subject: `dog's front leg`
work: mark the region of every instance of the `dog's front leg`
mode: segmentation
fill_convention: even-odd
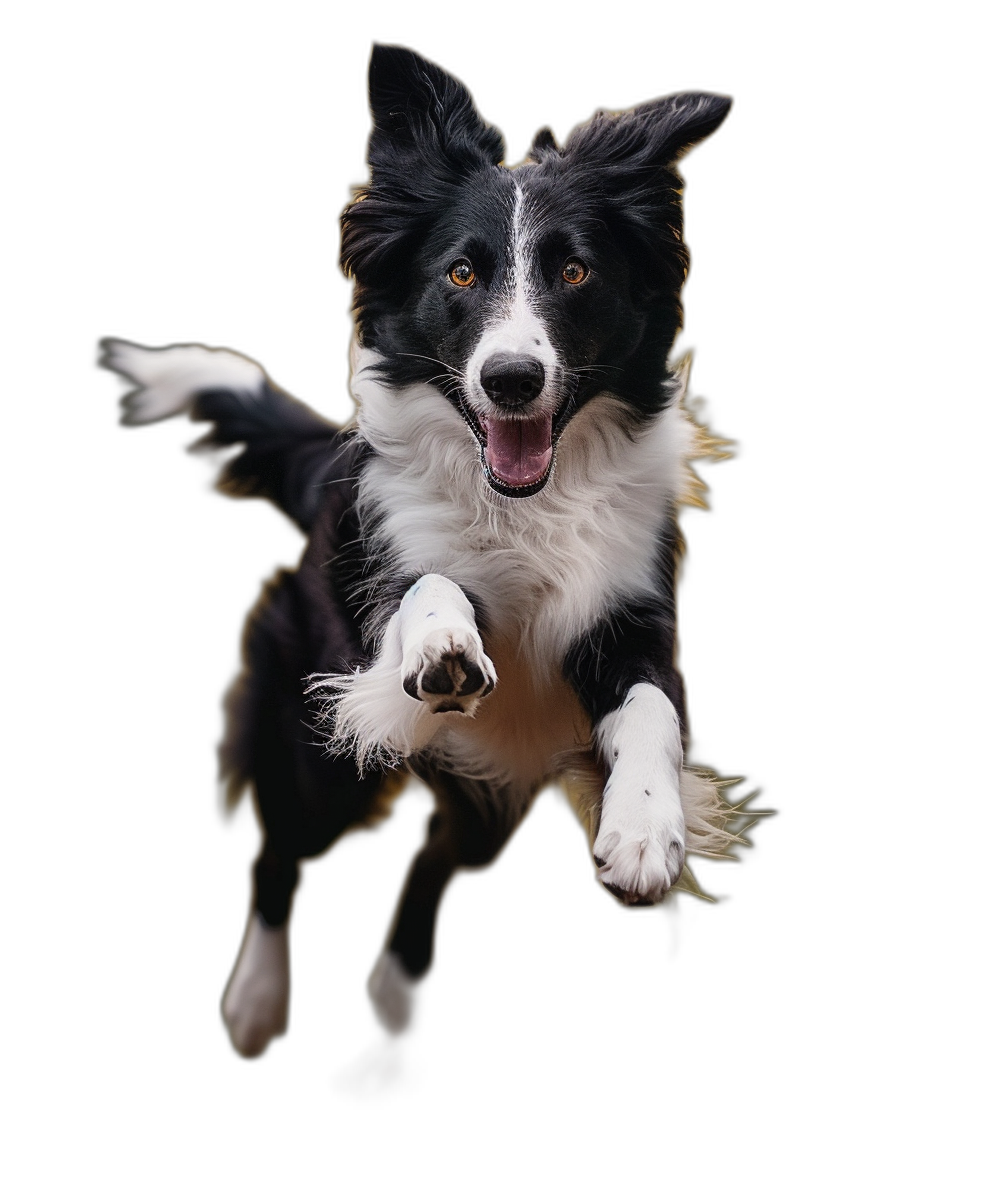
[[[331,693],[330,717],[335,747],[355,750],[361,767],[375,760],[393,763],[428,745],[449,712],[473,715],[480,699],[494,689],[497,677],[492,662],[484,651],[472,604],[458,585],[441,575],[429,574],[418,579],[408,590],[387,625],[372,666],[353,674],[315,678],[313,688],[324,695]]]
[[[652,904],[662,899],[681,876],[685,857],[686,829],[680,794],[683,754],[682,683],[672,665],[674,618],[666,607],[638,606],[601,625],[572,649],[564,670],[591,715],[596,752],[607,773],[593,854],[602,884],[627,904]]]
[[[602,884],[627,903],[653,904],[664,896],[681,876],[685,856],[685,823],[679,791],[683,754],[678,716],[666,693],[652,684],[643,681],[631,687],[620,707],[606,715],[595,727],[596,745],[611,771],[603,792],[600,826],[593,851]]]
[[[433,713],[454,712],[473,714],[479,699],[492,691],[496,682],[496,671],[484,651],[472,604],[458,585],[440,575],[429,574],[416,581],[405,594],[398,610],[402,643],[401,683],[407,694],[424,703]]]

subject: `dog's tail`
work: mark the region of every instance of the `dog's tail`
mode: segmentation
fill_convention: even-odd
[[[192,343],[151,348],[108,337],[102,341],[99,364],[138,385],[122,397],[122,423],[131,426],[143,425],[187,412],[194,421],[213,423],[212,429],[196,443],[195,448],[213,448],[244,444],[244,449],[224,466],[216,486],[230,496],[267,497],[307,533],[322,502],[326,486],[335,478],[347,434],[275,385],[259,365],[237,352]]]

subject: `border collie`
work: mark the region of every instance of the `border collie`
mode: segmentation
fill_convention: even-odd
[[[395,1031],[409,1018],[411,989],[431,964],[437,903],[453,871],[493,860],[546,782],[561,782],[586,826],[599,881],[627,905],[657,903],[681,879],[686,853],[719,854],[740,838],[739,815],[712,774],[684,765],[687,731],[683,684],[675,664],[675,576],[681,547],[676,508],[703,498],[690,462],[718,448],[685,408],[686,366],[669,366],[689,257],[682,236],[680,157],[724,120],[731,101],[711,94],[681,93],[616,114],[601,111],[560,145],[546,128],[517,168],[503,165],[504,143],[457,80],[405,48],[375,46],[370,65],[370,180],[343,212],[341,266],[355,283],[351,390],[359,411],[341,430],[281,390],[256,363],[236,353],[192,344],[153,349],[109,338],[101,362],[136,385],[124,398],[124,423],[138,426],[181,413],[212,424],[203,446],[243,445],[218,480],[225,494],[271,498],[308,536],[303,561],[268,584],[245,626],[243,670],[229,693],[221,762],[230,803],[251,783],[263,831],[248,927],[221,1008],[233,1045],[254,1056],[286,1028],[289,988],[287,927],[300,861],[324,852],[347,828],[380,818],[409,772],[430,786],[437,804],[368,988],[381,1020]]]

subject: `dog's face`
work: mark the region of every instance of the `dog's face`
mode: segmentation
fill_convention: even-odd
[[[557,440],[571,418],[595,395],[605,390],[622,405],[628,425],[646,420],[664,408],[667,357],[682,320],[679,296],[689,258],[682,239],[681,186],[673,164],[687,148],[714,130],[728,112],[729,100],[709,95],[677,95],[617,116],[602,113],[574,132],[562,150],[547,130],[538,134],[527,162],[512,170],[502,166],[503,140],[479,116],[466,89],[434,65],[403,49],[375,46],[369,77],[374,126],[369,148],[372,182],[343,213],[342,263],[356,281],[355,300],[361,341],[381,354],[383,376],[395,386],[424,381],[438,384],[480,442],[485,478],[498,493],[513,497],[537,493],[549,479]]]

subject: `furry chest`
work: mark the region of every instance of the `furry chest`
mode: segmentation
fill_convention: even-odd
[[[556,665],[543,670],[534,667],[513,639],[497,636],[488,637],[486,649],[496,668],[499,679],[494,693],[481,702],[474,718],[451,718],[446,725],[438,746],[448,758],[492,782],[504,783],[518,791],[532,792],[550,778],[594,764],[591,754],[591,724],[586,712]]]

